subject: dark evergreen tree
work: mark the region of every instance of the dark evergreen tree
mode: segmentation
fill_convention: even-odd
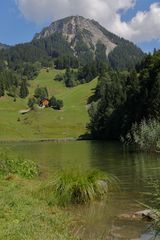
[[[66,87],[73,87],[77,85],[78,84],[77,79],[77,75],[74,71],[69,68],[67,68],[65,73],[64,76],[64,80]]]
[[[57,101],[55,97],[53,96],[52,96],[49,101],[49,106],[54,108],[56,105]]]
[[[29,98],[28,103],[28,107],[33,110],[34,108],[35,102],[36,104],[36,100],[33,96],[32,98]]]
[[[49,106],[56,110],[61,110],[62,109],[64,105],[62,100],[58,100],[53,96],[52,96],[49,101]]]
[[[4,81],[0,80],[0,97],[1,97],[5,95],[5,91],[3,82]]]
[[[93,136],[97,138],[103,138],[107,139],[112,138],[120,138],[120,136],[125,136],[130,130],[133,124],[135,123],[139,124],[143,119],[147,120],[151,119],[155,119],[160,121],[160,51],[156,51],[153,55],[149,54],[139,66],[137,66],[137,71],[139,72],[133,71],[130,73],[120,73],[110,72],[109,75],[104,75],[100,77],[95,93],[96,97],[92,98],[97,102],[92,104],[92,106],[89,111],[90,116],[91,120],[89,126],[88,126]]]
[[[28,96],[29,92],[27,84],[27,81],[26,80],[22,80],[22,82],[20,88],[20,97],[22,98],[26,98]]]

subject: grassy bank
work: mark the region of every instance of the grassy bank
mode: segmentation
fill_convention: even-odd
[[[37,86],[43,87],[47,87],[49,92],[50,96],[55,95],[57,99],[62,99],[64,102],[64,109],[61,111],[56,111],[52,109],[48,109],[33,111],[23,116],[19,114],[19,110],[26,109],[28,99],[17,99],[15,103],[13,100],[14,99],[7,96],[0,98],[0,141],[17,140],[38,140],[42,139],[69,138],[76,138],[80,135],[84,134],[86,130],[86,124],[89,120],[86,106],[88,97],[92,95],[93,90],[96,86],[97,81],[93,80],[92,82],[69,89],[61,82],[57,82],[53,80],[56,74],[60,72],[56,70],[50,70],[48,73],[46,70],[42,70],[39,75],[36,79],[30,82],[30,95],[33,95],[34,91]]]
[[[8,154],[0,149],[0,202],[0,239],[11,240],[21,240],[25,239],[30,240],[53,239],[57,240],[59,239],[63,240],[68,239],[76,239],[76,237],[73,237],[70,230],[72,223],[72,219],[69,213],[63,209],[57,208],[55,205],[51,207],[48,205],[47,198],[42,198],[38,193],[41,186],[47,182],[47,178],[42,180],[40,177],[40,170],[38,166],[33,162],[22,158],[14,153],[10,151]]]
[[[25,240],[23,239],[32,240],[43,240],[41,239],[50,240],[73,240],[77,239],[72,234],[70,230],[72,223],[72,218],[70,214],[66,211],[60,209],[56,207],[49,207],[46,201],[39,198],[35,196],[35,192],[41,183],[37,180],[28,181],[16,178],[13,181],[1,180],[0,183],[0,239],[11,240]]]
[[[57,175],[56,171],[50,178],[45,177],[39,168],[34,162],[23,159],[10,152],[7,156],[6,153],[0,155],[0,235],[0,239],[11,240],[43,240],[41,239],[50,240],[74,240],[78,239],[77,232],[81,226],[78,223],[81,219],[77,219],[77,224],[74,218],[75,216],[70,212],[68,207],[77,204],[85,204],[95,200],[100,200],[104,195],[108,194],[108,190],[114,181],[114,179],[102,172],[93,170],[83,171],[78,171],[74,170],[69,172],[60,171]]]

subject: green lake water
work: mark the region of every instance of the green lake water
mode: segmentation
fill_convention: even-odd
[[[46,176],[51,176],[57,169],[78,168],[86,169],[91,168],[97,168],[112,174],[118,177],[120,181],[120,191],[110,194],[109,198],[101,202],[96,202],[90,205],[84,206],[77,206],[70,209],[70,211],[73,211],[77,222],[74,232],[86,240],[90,239],[94,240],[98,237],[102,237],[99,239],[116,240],[120,239],[125,240],[137,239],[146,240],[151,239],[148,228],[147,223],[120,218],[118,216],[122,214],[128,214],[143,209],[138,202],[147,203],[147,198],[144,193],[151,189],[150,188],[148,182],[152,179],[160,179],[160,155],[156,154],[138,153],[125,149],[120,143],[114,142],[80,141],[82,142],[62,142],[56,143],[52,142],[36,143],[27,143],[5,144],[4,146],[13,150],[27,159],[30,159],[38,163]]]

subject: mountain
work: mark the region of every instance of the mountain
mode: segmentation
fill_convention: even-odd
[[[96,23],[96,22],[92,20],[86,19],[84,17],[78,16],[72,16],[74,17],[69,17],[55,22],[51,24],[48,28],[43,29],[41,33],[37,34],[36,34],[34,39],[43,39],[48,38],[56,33],[57,33],[61,34],[68,43],[73,50],[76,56],[77,55],[78,57],[77,46],[81,40],[89,49],[95,53],[97,44],[100,43],[104,45],[106,49],[106,56],[117,47],[117,44],[110,40],[110,38],[102,31],[101,26]]]
[[[111,66],[115,68],[119,68],[134,67],[136,63],[140,61],[144,55],[141,49],[140,49],[135,45],[131,42],[119,37],[112,33],[108,31],[97,22],[80,16],[70,16],[72,17],[65,18],[52,23],[49,27],[45,28],[39,33],[35,35],[33,41],[36,46],[36,41],[42,41],[47,49],[47,42],[51,42],[51,38],[53,43],[52,47],[50,44],[51,49],[56,52],[56,49],[54,47],[54,36],[60,35],[58,36],[63,39],[70,50],[70,52],[80,60],[80,62],[87,62],[92,59],[100,55],[100,58],[103,58],[103,60],[109,60]],[[58,56],[62,49],[57,48],[57,54]]]
[[[137,63],[141,61],[145,53],[130,41],[123,39],[108,31],[97,22],[80,16],[71,16],[54,22],[48,27],[44,28],[41,32],[36,34],[31,42],[23,44],[19,44],[6,50],[1,50],[0,55],[0,61],[7,61],[10,67],[16,70],[19,65],[25,62],[33,63],[38,61],[44,66],[55,65],[59,69],[63,69],[69,66],[75,68],[79,66],[84,66],[91,63],[94,61],[99,64],[106,62],[114,69],[133,69]]]

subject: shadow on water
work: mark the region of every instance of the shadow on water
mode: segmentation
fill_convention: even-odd
[[[118,142],[79,141],[81,142],[41,143],[22,143],[7,145],[7,146],[26,158],[36,161],[40,165],[42,169],[50,175],[58,169],[73,168],[83,168],[81,169],[96,168],[105,171],[116,176],[120,179],[120,191],[115,193],[110,194],[109,198],[99,203],[96,202],[90,205],[73,207],[72,210],[77,217],[77,219],[82,219],[79,223],[80,227],[79,234],[84,239],[90,239],[94,240],[99,236],[103,236],[99,239],[117,239],[115,240],[122,239],[126,240],[131,239],[139,239],[146,240],[151,238],[150,235],[144,235],[148,226],[142,222],[131,221],[117,218],[117,216],[121,214],[128,214],[140,210],[141,208],[137,201],[147,203],[147,199],[143,192],[149,191],[149,179],[158,179],[160,175],[160,155],[143,153],[137,153],[128,149],[127,150]],[[77,233],[78,229],[75,230]]]

